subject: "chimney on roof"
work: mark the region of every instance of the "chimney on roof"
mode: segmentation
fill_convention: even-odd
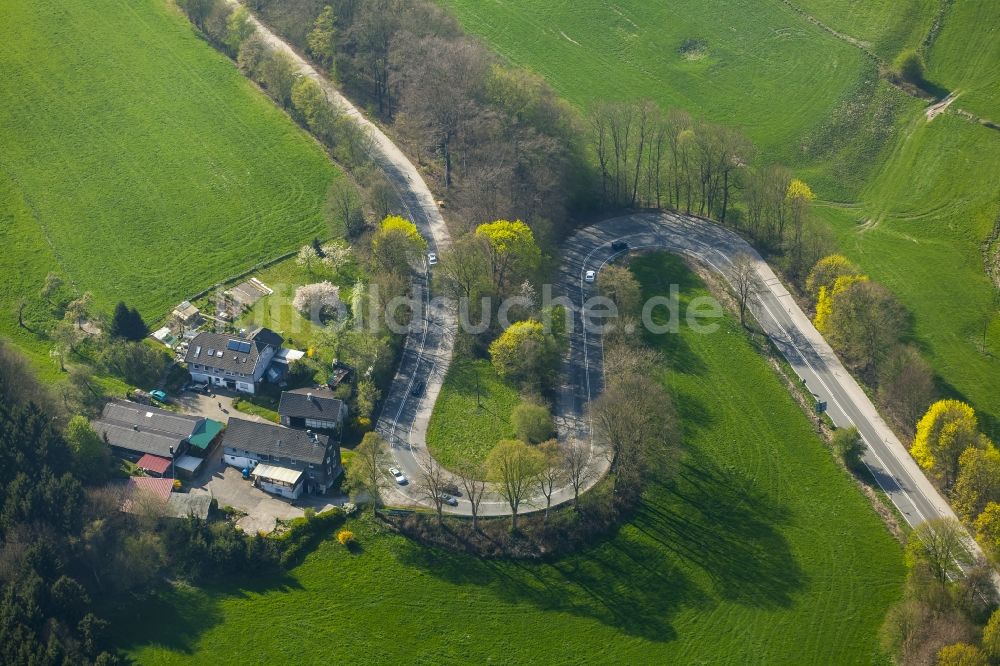
[[[308,392],[307,395],[307,400],[311,402],[313,402],[313,396],[312,392]]]
[[[133,424],[133,427],[134,431],[138,432],[139,431],[139,427],[137,424]]]

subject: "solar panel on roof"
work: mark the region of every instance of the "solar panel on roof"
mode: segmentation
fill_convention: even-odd
[[[240,341],[236,340],[230,340],[227,344],[227,349],[234,351],[239,351]]]
[[[240,351],[244,353],[249,353],[251,349],[251,343],[245,341],[241,341],[240,344]]]

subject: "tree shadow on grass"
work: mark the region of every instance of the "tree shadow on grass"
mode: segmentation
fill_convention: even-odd
[[[652,486],[634,516],[614,537],[579,554],[548,563],[484,560],[404,542],[396,552],[402,562],[457,586],[482,586],[507,603],[531,603],[539,608],[588,617],[650,641],[665,642],[677,637],[671,618],[682,609],[712,606],[718,599],[754,608],[772,609],[789,607],[808,581],[779,528],[790,519],[786,509],[760,493],[738,472],[721,469],[692,451],[673,482]],[[703,577],[710,581],[710,590],[697,581]]]
[[[670,619],[680,608],[701,603],[705,600],[701,591],[657,548],[644,541],[621,536],[583,554],[566,558],[553,563],[487,560],[419,546],[410,542],[404,543],[397,552],[400,561],[456,586],[475,585],[489,590],[505,603],[516,604],[529,603],[540,609],[588,617],[617,628],[627,634],[661,642],[676,639],[676,633]]]
[[[182,583],[165,583],[147,595],[131,598],[103,611],[104,615],[110,619],[116,648],[126,650],[151,645],[159,646],[169,651],[189,655],[194,654],[200,635],[225,620],[219,603],[227,598],[247,599],[254,595],[277,592],[286,592],[302,588],[298,581],[283,571],[256,576],[238,575],[214,579],[210,585],[199,586]]]
[[[757,608],[783,608],[792,605],[796,592],[804,588],[809,580],[796,561],[784,536],[778,529],[790,519],[788,510],[760,492],[740,472],[719,468],[693,451],[681,466],[676,480],[659,493],[652,493],[643,503],[633,523],[637,529],[685,561],[705,572],[712,582],[714,593],[722,599]]]

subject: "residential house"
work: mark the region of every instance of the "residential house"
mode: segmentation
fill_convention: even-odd
[[[281,348],[283,337],[266,328],[257,328],[245,339],[234,335],[204,332],[197,335],[189,343],[184,360],[193,379],[198,382],[206,382],[216,386],[251,394],[256,392],[275,356]]]
[[[288,427],[333,431],[339,431],[341,425],[348,412],[346,404],[334,396],[333,392],[326,388],[310,388],[282,392],[278,409],[281,423]]]
[[[253,476],[255,484],[266,491],[295,500],[304,493],[323,494],[330,488],[342,472],[339,446],[327,436],[310,431],[297,430],[270,423],[252,421],[230,417],[222,443],[224,448],[224,460],[227,464],[246,470]]]
[[[106,404],[99,419],[92,421],[92,426],[99,436],[105,439],[117,454],[132,460],[143,460],[162,469],[163,462],[156,462],[155,458],[176,462],[186,457],[196,459],[204,456],[222,429],[222,423],[202,417],[180,414],[149,405],[145,405],[125,400],[115,399]],[[186,456],[189,452],[195,455]]]

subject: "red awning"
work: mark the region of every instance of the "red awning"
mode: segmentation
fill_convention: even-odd
[[[144,454],[137,463],[137,466],[148,471],[158,474],[165,474],[170,467],[171,460],[150,454]]]

